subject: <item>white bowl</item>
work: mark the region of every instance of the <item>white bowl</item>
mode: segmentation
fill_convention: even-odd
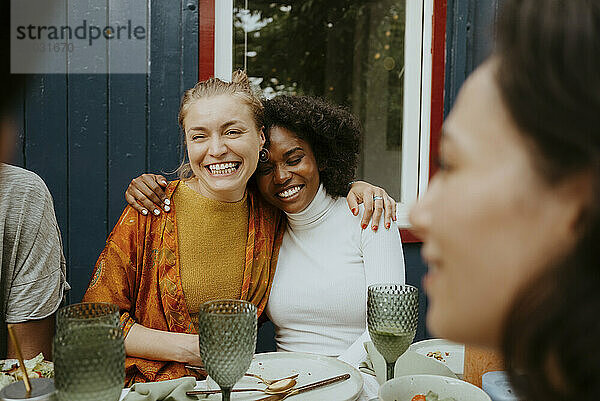
[[[454,343],[444,339],[428,339],[411,344],[409,350],[425,356],[436,351],[441,353],[443,357],[441,361],[430,356],[430,359],[445,365],[461,380],[463,376],[464,366],[464,358],[465,348],[464,344]]]
[[[437,393],[441,400],[446,397],[452,397],[459,401],[491,401],[491,398],[481,389],[471,384],[461,380],[442,376],[430,375],[410,375],[393,379],[382,385],[379,391],[379,396],[382,401],[411,401],[414,396],[420,394],[426,395],[429,390]]]

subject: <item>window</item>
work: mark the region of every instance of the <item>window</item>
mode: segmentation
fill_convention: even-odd
[[[408,208],[426,186],[429,176],[429,157],[432,63],[433,0],[317,0],[302,2],[254,0],[220,0],[215,2],[215,75],[229,80],[232,69],[245,68],[254,83],[259,86],[266,97],[283,93],[321,96],[348,107],[362,121],[364,133],[361,156],[357,177],[383,187],[399,201],[398,226],[408,227]]]

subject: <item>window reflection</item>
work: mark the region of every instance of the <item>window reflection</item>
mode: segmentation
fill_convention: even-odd
[[[405,0],[366,1],[362,0],[310,0],[299,2],[281,2],[252,0],[244,1],[236,0],[234,4],[234,68],[246,68],[254,83],[259,85],[267,98],[282,93],[321,96],[348,107],[360,118],[364,128],[363,150],[357,176],[384,187],[398,200],[400,196],[404,70]]]

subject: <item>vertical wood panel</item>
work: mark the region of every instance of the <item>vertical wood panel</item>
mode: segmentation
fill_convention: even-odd
[[[446,68],[444,110],[444,116],[447,116],[456,98],[460,87],[464,81],[467,74],[467,42],[468,20],[469,0],[448,0],[447,9],[447,23]]]
[[[448,0],[447,12],[446,73],[445,84],[444,115],[447,116],[465,79],[489,54],[493,47],[494,35],[493,23],[504,0]]]
[[[25,116],[27,128],[26,145],[24,149],[26,168],[37,173],[45,182],[53,197],[55,212],[64,242],[66,242],[67,224],[67,159],[65,150],[67,149],[67,101],[66,97],[67,79],[65,75],[59,74],[33,75],[27,86]]]
[[[198,80],[199,57],[198,53],[199,45],[199,21],[198,0],[184,0],[182,4],[183,7],[182,12],[183,29],[182,36],[182,65],[184,73],[182,77],[183,86],[180,90],[184,91],[195,85]]]
[[[182,67],[184,72],[181,81],[179,98],[183,95],[184,91],[194,86],[198,81],[199,57],[199,17],[198,0],[183,0],[182,19],[183,23],[182,25],[183,29],[181,38],[182,40]],[[178,161],[182,160],[185,156],[185,146],[182,145],[182,140],[180,135],[178,154]],[[181,130],[178,134],[181,135]]]
[[[25,126],[26,122],[25,117],[25,96],[26,86],[17,91],[14,101],[14,105],[11,111],[12,120],[14,131],[14,145],[11,152],[9,153],[10,159],[10,164],[12,164],[23,167],[25,166],[24,154],[26,141],[25,136],[26,131]]]
[[[69,102],[69,262],[72,280],[71,302],[76,302],[80,300],[88,283],[92,268],[103,246],[107,236],[107,78],[107,75],[75,75],[70,76],[68,92]]]
[[[69,169],[68,180],[69,192],[68,231],[69,266],[72,288],[70,297],[71,303],[80,301],[89,281],[92,269],[107,237],[107,172],[108,156],[107,147],[108,111],[107,101],[108,93],[108,79],[106,74],[70,74],[68,84],[68,109],[69,127],[68,148]],[[106,41],[96,41],[93,45],[96,51],[94,59],[85,58],[75,50],[71,55],[71,64],[67,67],[75,72],[88,70],[99,72],[108,71],[107,46]],[[101,5],[97,1],[89,0],[89,7],[70,7],[70,15],[75,23],[86,20],[99,26],[106,26],[108,17],[107,12],[108,0]]]
[[[145,172],[146,163],[146,80],[144,75],[113,74],[109,76],[108,81],[109,92],[110,96],[108,100],[108,145],[108,231],[112,230],[125,206],[124,193],[132,178]]]
[[[107,173],[108,185],[108,231],[112,230],[125,206],[124,193],[128,184],[133,177],[145,172],[146,162],[146,74],[117,74],[111,73],[108,77],[108,169]],[[124,16],[140,14],[148,11],[146,6],[141,1],[129,2],[122,2],[118,0],[109,0],[109,13],[111,21],[117,21]],[[108,54],[109,72],[126,70],[125,62],[122,58],[122,50],[116,47],[113,55],[113,48],[109,42]],[[143,15],[138,17],[140,22],[144,20]],[[131,61],[137,64],[140,60]]]
[[[182,30],[181,17],[182,1],[166,1],[154,0],[152,4],[151,30],[151,55],[152,59],[148,91],[149,112],[148,135],[148,168],[151,173],[172,172],[179,164],[179,153],[180,133],[177,121],[177,116],[181,93],[182,61],[182,51],[181,38]]]

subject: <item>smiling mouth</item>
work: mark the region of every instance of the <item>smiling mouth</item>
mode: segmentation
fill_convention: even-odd
[[[304,186],[305,185],[297,185],[286,189],[276,194],[277,197],[284,200],[287,199],[291,198],[299,192]]]
[[[218,163],[212,164],[205,166],[211,175],[217,176],[221,176],[230,175],[236,172],[240,166],[242,162],[228,162],[226,163]]]

